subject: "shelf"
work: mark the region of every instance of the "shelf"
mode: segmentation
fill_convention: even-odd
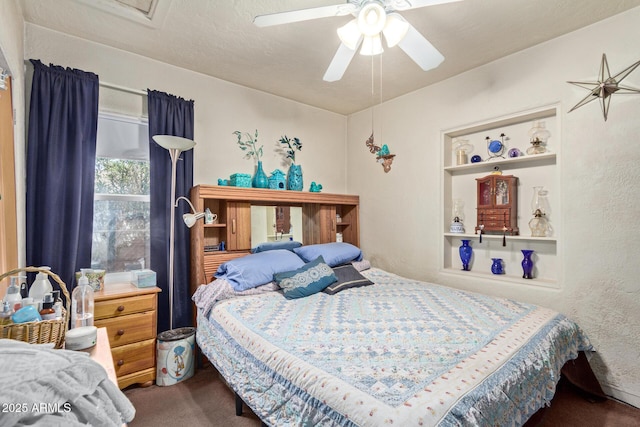
[[[513,236],[507,235],[505,239],[510,240],[531,241],[550,242],[557,242],[557,237],[537,237],[521,235],[517,235]],[[479,240],[479,234],[455,233],[445,232],[444,236],[470,240],[473,239]],[[495,240],[500,240],[503,238],[502,234],[486,234],[486,233],[482,235],[483,241],[484,239]]]
[[[519,113],[512,115],[481,123],[463,127],[448,131],[446,134],[452,138],[462,136],[473,133],[483,132],[491,130],[523,123],[534,122],[532,121],[558,116],[557,107],[553,106],[543,107],[544,108]]]
[[[559,288],[557,281],[553,280],[533,278],[534,279],[525,279],[520,276],[510,275],[507,274],[497,275],[491,273],[477,272],[472,270],[470,271],[465,271],[452,268],[443,268],[442,273],[458,276],[471,277],[477,279],[483,279],[488,281],[497,282],[514,283],[539,287],[545,287],[557,289]]]
[[[558,289],[562,274],[561,254],[562,246],[562,207],[560,166],[561,160],[561,111],[559,105],[550,105],[441,131],[441,168],[440,183],[442,207],[440,221],[442,232],[439,271],[451,279],[464,277],[479,281]],[[517,194],[512,198],[518,213],[516,224],[523,235],[507,235],[503,247],[503,232],[482,233],[482,244],[474,229],[477,221],[478,183],[493,173],[498,169],[502,174],[517,177]],[[547,146],[548,152],[542,154],[522,155],[518,157],[486,158],[486,139],[505,134],[504,142],[507,148],[516,148],[522,152],[531,146],[529,134],[532,121],[543,120],[552,134]],[[553,209],[549,217],[555,234],[550,237],[533,237],[528,226],[532,191],[533,187],[544,187],[549,193],[550,204]],[[452,144],[458,138],[467,139],[472,148],[468,155],[479,154],[484,160],[480,162],[457,165]],[[534,250],[536,259],[534,268],[538,277],[530,280],[522,278],[521,253],[523,249]],[[470,240],[473,248],[472,271],[459,270],[459,246],[462,239]],[[467,218],[465,233],[450,233],[453,207],[456,203],[462,206],[462,216]],[[497,276],[490,272],[493,258],[502,258],[506,274]]]
[[[227,227],[226,223],[216,223],[214,224],[204,224],[204,227],[207,228],[225,228]]]
[[[496,166],[507,167],[511,166],[516,167],[529,167],[555,163],[556,159],[556,153],[543,153],[545,154],[529,155],[525,155],[520,157],[491,160],[487,160],[476,163],[471,163],[460,165],[443,167],[443,170],[450,173],[473,173],[484,170],[490,172]]]
[[[336,223],[336,224],[338,227],[343,226],[348,226],[352,224],[349,222],[338,222],[340,223]]]

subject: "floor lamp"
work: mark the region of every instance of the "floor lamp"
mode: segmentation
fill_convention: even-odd
[[[157,144],[169,151],[172,163],[171,182],[171,196],[170,203],[171,209],[170,220],[169,277],[169,283],[168,287],[169,291],[170,321],[169,330],[173,330],[173,298],[174,294],[173,290],[174,284],[174,259],[175,207],[176,199],[175,195],[176,179],[176,171],[177,161],[183,151],[187,151],[193,148],[196,144],[192,140],[180,137],[168,135],[156,135],[152,137]]]

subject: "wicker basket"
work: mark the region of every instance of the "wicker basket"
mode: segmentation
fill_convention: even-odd
[[[0,338],[5,338],[17,340],[35,344],[54,343],[56,348],[62,348],[69,322],[69,312],[63,306],[62,311],[62,319],[56,320],[47,320],[0,326]],[[64,297],[66,302],[66,307],[69,307],[70,301],[70,297],[65,284],[58,276],[50,271],[36,267],[26,267],[12,270],[4,274],[0,275],[0,281],[21,272],[34,273],[45,273],[57,282]]]

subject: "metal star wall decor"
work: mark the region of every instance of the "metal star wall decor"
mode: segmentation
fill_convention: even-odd
[[[640,93],[640,89],[620,85],[621,81],[640,65],[640,60],[612,77],[610,74],[608,63],[606,58],[606,54],[603,54],[599,75],[599,80],[596,82],[587,82],[569,81],[568,83],[581,87],[590,91],[590,93],[571,109],[570,112],[596,99],[600,99],[601,106],[605,121],[607,120],[610,103],[613,93],[624,94],[629,94]]]

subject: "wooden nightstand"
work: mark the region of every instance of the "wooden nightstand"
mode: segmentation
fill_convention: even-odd
[[[136,383],[144,386],[152,385],[156,374],[155,360],[156,354],[157,316],[157,293],[162,291],[158,288],[139,288],[129,283],[116,283],[106,285],[103,290],[95,293],[94,324],[97,328],[106,327],[119,387],[123,388]]]

